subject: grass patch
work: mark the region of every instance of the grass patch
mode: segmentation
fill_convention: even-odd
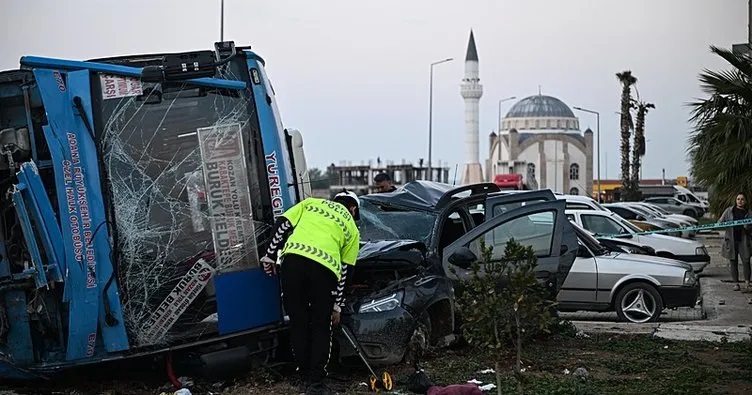
[[[524,372],[521,377],[524,394],[586,395],[591,394],[699,394],[752,393],[752,344],[741,343],[682,342],[635,335],[631,336],[597,335],[586,338],[575,338],[571,334],[529,344],[523,351]],[[423,362],[423,369],[437,385],[460,384],[475,379],[487,384],[496,382],[495,374],[482,374],[478,372],[493,367],[493,359],[487,351],[466,347],[436,351]],[[74,385],[49,386],[43,389],[37,383],[31,392],[18,391],[9,393],[60,394],[95,393],[118,394],[160,393],[169,389],[163,374],[156,374],[152,382],[139,373],[140,380],[127,380],[122,370],[114,381],[97,375],[80,376]],[[295,387],[287,380],[263,370],[253,370],[245,376],[223,382],[197,380],[191,389],[193,393],[236,394],[269,394],[296,393]],[[360,384],[369,377],[367,370],[359,364],[351,368],[332,367],[332,387],[341,394],[368,394],[368,389]],[[506,394],[516,394],[517,382],[513,372],[514,358],[512,349],[502,368],[502,391]],[[414,371],[408,366],[395,366],[387,369],[392,374],[397,392],[408,393],[406,379]],[[579,367],[587,371],[586,378],[574,377]]]
[[[608,336],[602,335],[584,339],[560,339],[532,344],[522,353],[526,371],[522,375],[524,394],[640,394],[651,393],[670,394],[703,393],[752,393],[752,348],[748,343],[738,344],[723,344],[703,342],[681,342],[642,336]],[[434,356],[425,365],[425,370],[436,383],[442,385],[464,383],[475,378],[484,383],[495,383],[495,375],[477,373],[494,365],[490,354],[477,350],[465,349]],[[516,383],[513,372],[513,358],[510,350],[509,362],[503,368],[505,372],[502,384],[503,393],[516,393]],[[584,368],[587,372],[587,378],[578,378],[572,374],[579,368]],[[352,386],[348,394],[367,393]],[[402,372],[401,379],[410,374],[408,370]]]

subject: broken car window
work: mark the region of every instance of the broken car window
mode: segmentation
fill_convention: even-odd
[[[360,232],[360,237],[362,241],[376,240],[397,240],[406,239],[413,240],[429,244],[437,217],[437,215],[431,212],[403,210],[385,209],[366,201],[361,201],[360,212],[361,219],[358,224]]]

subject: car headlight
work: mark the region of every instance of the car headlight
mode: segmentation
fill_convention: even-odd
[[[702,247],[697,247],[695,250],[695,255],[701,255],[705,256],[709,255],[707,250],[705,246],[700,246]]]
[[[359,313],[370,313],[390,311],[396,308],[401,305],[404,292],[400,291],[389,296],[377,299],[372,300],[364,303],[359,307]]]
[[[687,270],[684,275],[683,284],[683,285],[687,286],[691,286],[695,284],[697,279],[696,278],[695,274],[691,270]]]

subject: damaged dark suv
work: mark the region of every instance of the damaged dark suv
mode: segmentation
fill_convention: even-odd
[[[450,344],[458,332],[459,313],[455,305],[455,292],[462,293],[460,280],[469,275],[469,266],[481,255],[480,240],[494,247],[494,256],[498,259],[510,237],[533,248],[538,256],[538,278],[548,286],[554,298],[573,264],[577,250],[576,234],[564,215],[565,204],[547,190],[509,194],[500,191],[496,185],[484,183],[457,187],[446,184],[424,181],[412,181],[393,192],[361,196],[361,252],[353,275],[348,277],[346,289],[348,302],[342,316],[342,323],[352,330],[367,358],[375,365],[390,365],[416,357],[428,346],[440,346]],[[335,338],[340,359],[355,356],[355,351],[337,330]]]

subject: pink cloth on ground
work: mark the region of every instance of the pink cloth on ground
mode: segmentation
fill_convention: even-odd
[[[428,389],[427,395],[482,395],[482,392],[479,387],[475,384],[463,384],[459,385],[451,385],[444,387],[434,386]]]

